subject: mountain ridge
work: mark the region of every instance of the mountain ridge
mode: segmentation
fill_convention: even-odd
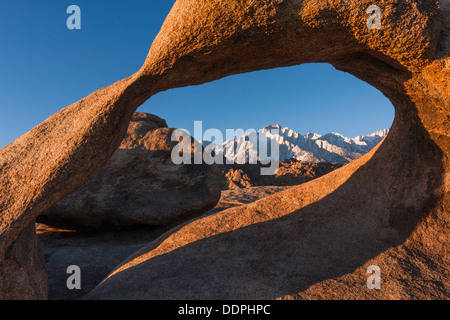
[[[389,129],[382,129],[370,134],[363,136],[359,135],[354,138],[349,138],[339,133],[333,132],[322,135],[310,132],[303,135],[287,127],[284,127],[277,123],[265,127],[255,132],[249,133],[234,139],[225,141],[222,145],[218,145],[208,141],[202,141],[203,146],[214,150],[215,152],[224,154],[226,158],[237,163],[248,163],[250,157],[248,150],[258,150],[256,153],[258,160],[264,155],[259,154],[261,144],[260,139],[267,138],[267,153],[270,157],[271,151],[271,141],[276,143],[279,147],[279,161],[285,161],[293,159],[300,161],[305,161],[314,163],[325,162],[329,162],[343,164],[353,161],[371,150],[383,140],[389,132]],[[279,134],[272,133],[272,130],[279,130]]]

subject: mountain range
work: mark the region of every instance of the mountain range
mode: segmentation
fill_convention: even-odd
[[[274,144],[279,146],[279,160],[284,161],[294,159],[300,161],[306,161],[315,163],[328,162],[343,164],[347,163],[365,154],[371,150],[385,138],[389,131],[388,129],[380,130],[374,133],[368,135],[351,138],[346,137],[338,133],[330,133],[323,135],[315,133],[308,133],[303,135],[295,131],[277,124],[273,124],[265,127],[259,131],[247,134],[219,145],[214,144],[208,141],[202,141],[204,147],[209,146],[208,149],[213,149],[217,152],[225,154],[226,158],[238,163],[248,162],[249,156],[248,150],[257,150],[258,160],[261,155],[259,151],[261,137],[265,137],[272,140]],[[267,153],[270,157],[271,151],[271,142],[267,139]],[[273,129],[279,129],[279,134],[272,134]],[[229,150],[237,150],[233,152],[229,152]]]

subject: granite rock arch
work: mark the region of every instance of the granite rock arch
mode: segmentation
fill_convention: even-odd
[[[420,297],[448,297],[448,256],[449,112],[450,45],[449,2],[399,0],[378,2],[382,12],[382,29],[376,30],[367,29],[367,9],[372,1],[262,0],[177,0],[153,44],[142,68],[136,73],[65,108],[0,151],[1,214],[0,233],[0,296],[4,298],[45,298],[45,286],[42,282],[31,284],[11,274],[28,274],[32,261],[19,259],[22,238],[31,236],[27,228],[42,211],[84,183],[107,161],[119,144],[135,109],[153,94],[176,87],[199,84],[233,74],[312,62],[329,62],[338,69],[352,74],[377,88],[390,99],[397,111],[390,134],[377,150],[329,175],[250,205],[193,221],[168,233],[126,261],[93,291],[87,298],[199,298],[207,297],[266,298]],[[362,271],[367,262],[378,263],[391,277],[386,290],[375,293],[353,289],[363,277]],[[285,243],[311,243],[307,246],[285,248],[287,267],[271,272],[280,256],[271,257],[264,248],[247,235],[264,235],[261,241],[276,235],[284,237]],[[230,274],[219,259],[214,272],[207,273],[208,284],[202,284],[205,268],[199,264],[219,243],[235,253],[236,272]],[[124,290],[123,278],[145,277],[141,284],[160,278],[159,286]],[[320,265],[321,258],[337,264],[335,269],[323,268],[321,275],[308,276],[308,271]],[[179,267],[190,273],[175,281],[169,275]],[[188,253],[196,253],[198,263],[188,264]],[[271,241],[269,253],[279,252],[277,244]],[[303,260],[303,273],[291,272]],[[406,279],[417,281],[418,285],[402,285]],[[222,295],[224,282],[235,284],[226,287],[228,295]],[[415,276],[418,267],[424,277]],[[258,267],[255,277],[249,270]],[[312,235],[299,237],[299,231]],[[260,267],[265,258],[267,268]],[[284,279],[286,285],[275,285]]]

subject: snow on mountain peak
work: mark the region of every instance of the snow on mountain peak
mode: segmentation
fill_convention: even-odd
[[[383,137],[387,136],[388,132],[389,134],[389,129],[381,129],[383,130],[379,130],[376,132],[368,135],[365,137],[372,137],[376,136]]]
[[[304,135],[304,137],[311,140],[315,140],[321,138],[322,136],[322,135],[315,133],[306,133],[308,134]]]
[[[344,164],[349,162],[363,155],[371,150],[388,134],[389,129],[380,130],[374,133],[364,136],[358,136],[352,139],[335,132],[324,135],[313,133],[309,133],[302,135],[293,130],[276,123],[257,131],[261,134],[276,141],[279,147],[279,152],[280,160],[285,161],[291,159],[295,159],[300,161],[319,162],[332,162]],[[246,137],[239,137],[239,138],[225,142],[222,147],[226,149],[232,146],[242,145],[237,150],[233,160],[247,158],[246,155],[250,147],[254,150],[260,150],[257,146],[254,147],[251,141],[246,141]],[[279,129],[279,134],[272,133],[270,129]]]
[[[278,123],[273,124],[268,126],[265,126],[262,130],[280,129],[282,129],[282,126]]]

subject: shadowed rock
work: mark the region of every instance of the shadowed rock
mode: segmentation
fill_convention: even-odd
[[[0,262],[0,277],[1,299],[13,300],[24,299],[46,299],[48,294],[47,271],[39,240],[36,235],[35,224],[31,223],[28,227],[24,229],[14,243],[10,247],[5,256]],[[12,279],[8,281],[3,279]]]
[[[177,0],[153,44],[143,67],[134,75],[98,91],[59,112],[11,144],[0,151],[0,265],[5,265],[7,253],[21,233],[39,214],[86,182],[111,157],[123,138],[134,110],[154,93],[172,88],[202,83],[243,72],[315,62],[328,62],[340,70],[348,72],[376,87],[390,99],[396,110],[396,117],[389,135],[379,149],[326,176],[243,207],[232,209],[188,223],[163,236],[126,261],[87,297],[111,299],[130,298],[293,298],[412,298],[448,296],[448,241],[449,96],[449,2],[421,1],[398,0],[382,3],[382,29],[367,28],[369,1],[261,0]],[[369,291],[365,285],[367,264],[377,264],[382,268],[385,281],[382,290]],[[17,280],[14,274],[0,274],[0,297],[6,297]]]
[[[79,299],[88,293],[106,277],[117,265],[131,254],[138,250],[151,241],[155,239],[167,230],[145,226],[116,230],[98,230],[85,232],[54,229],[38,223],[37,230],[48,273],[49,286],[48,299],[53,300],[72,300]],[[81,274],[81,288],[76,290],[70,290],[67,286],[67,280],[69,276],[66,269],[72,265],[80,266]]]
[[[189,164],[175,165],[171,159],[171,154],[178,141],[172,141],[172,135],[176,129],[167,128],[164,120],[155,121],[155,116],[136,112],[128,128],[127,135],[118,149],[107,163],[89,181],[76,191],[54,205],[38,217],[37,221],[53,227],[72,229],[100,229],[146,225],[167,227],[195,217],[213,208],[221,198],[221,173],[215,167],[204,164]],[[192,152],[190,159],[195,156]]]

